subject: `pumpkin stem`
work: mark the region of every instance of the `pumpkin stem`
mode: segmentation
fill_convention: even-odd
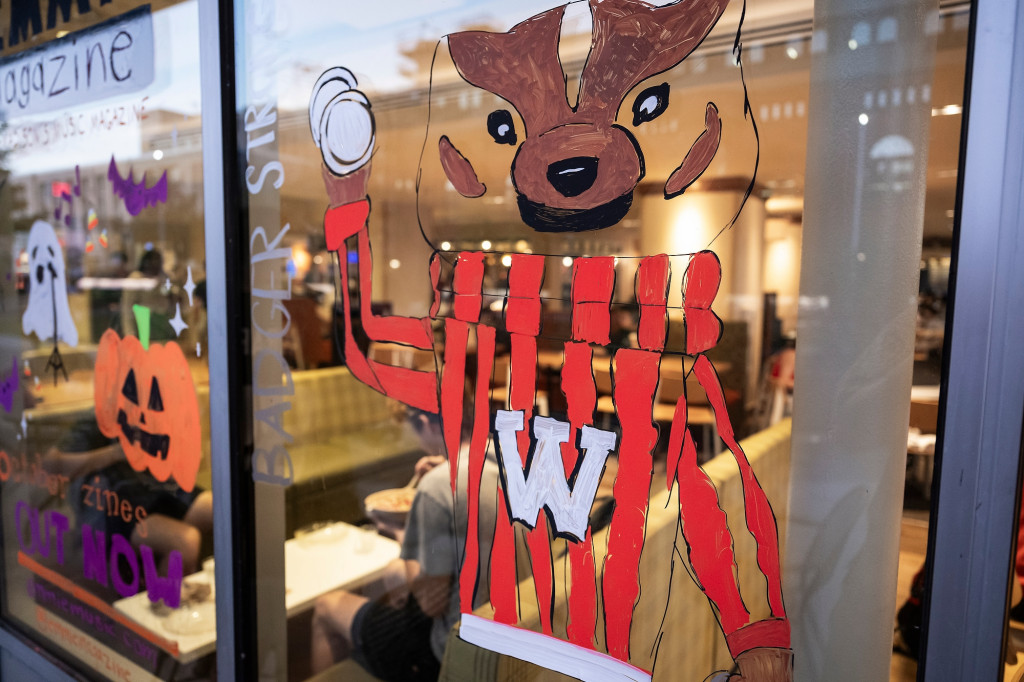
[[[137,304],[133,304],[133,311],[136,321],[139,339],[144,349],[148,351],[150,342],[150,328],[151,312],[148,307]]]

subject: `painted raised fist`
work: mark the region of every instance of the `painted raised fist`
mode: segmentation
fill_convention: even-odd
[[[350,174],[364,166],[372,156],[375,140],[375,123],[369,100],[363,93],[356,89],[357,81],[354,75],[345,67],[332,67],[321,75],[314,86],[309,107],[309,122],[314,141],[320,150],[326,168],[334,175],[343,176]]]
[[[787,648],[759,647],[751,649],[740,654],[736,658],[736,663],[739,669],[739,674],[734,674],[728,678],[728,682],[791,682],[793,678],[793,651]]]

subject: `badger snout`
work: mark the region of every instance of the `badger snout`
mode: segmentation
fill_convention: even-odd
[[[639,146],[631,133],[619,125],[565,124],[525,140],[517,152],[511,171],[522,220],[537,231],[581,231],[607,228],[619,222],[631,206],[633,191],[643,176],[644,163]]]
[[[548,167],[546,176],[548,181],[559,193],[568,198],[577,196],[591,188],[597,179],[599,159],[592,157],[573,157],[552,163]]]

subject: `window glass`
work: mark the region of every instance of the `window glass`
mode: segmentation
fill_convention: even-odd
[[[577,677],[612,671],[634,679],[704,679],[716,671],[774,669],[786,680],[793,656],[808,671],[829,658],[819,635],[843,631],[834,611],[820,627],[793,631],[791,611],[827,612],[854,552],[875,550],[855,543],[873,524],[860,497],[849,510],[832,506],[867,476],[885,514],[889,554],[864,580],[894,583],[912,382],[935,386],[949,254],[966,31],[964,7],[937,13],[882,7],[837,17],[753,1],[741,26],[742,3],[692,13],[685,3],[466,3],[351,7],[317,2],[301,8],[269,0],[237,4],[238,111],[244,146],[250,266],[260,668],[292,679],[365,670],[382,679],[541,676],[544,668]],[[927,452],[909,445],[917,506],[928,505]],[[794,406],[798,361],[805,357],[806,422]],[[836,425],[879,442],[829,444]],[[892,633],[893,621],[858,614],[877,632]],[[821,530],[814,523],[847,518],[862,524]],[[845,170],[832,186],[821,185],[828,169]],[[873,345],[851,332],[878,329]],[[829,334],[852,329],[845,347]],[[814,507],[824,489],[828,509]]]
[[[931,116],[928,151],[928,168],[922,250],[919,272],[918,309],[915,328],[913,378],[908,434],[906,480],[901,525],[897,596],[896,636],[891,667],[893,680],[915,679],[920,643],[925,562],[932,497],[942,353],[946,342],[945,329],[949,292],[953,226],[965,68],[963,56],[966,49],[969,15],[966,7],[943,17],[937,39],[936,67],[931,86]]]
[[[210,491],[208,385],[197,3],[76,3],[39,3],[4,7],[4,58],[0,63],[2,178],[0,182],[0,280],[3,380],[0,420],[3,544],[3,617],[84,674],[113,679],[197,679],[210,677],[216,625],[212,593],[212,512]]]

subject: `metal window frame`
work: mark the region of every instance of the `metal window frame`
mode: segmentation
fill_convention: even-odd
[[[951,300],[936,460],[935,501],[930,533],[923,653],[918,679],[996,679],[1001,675],[1010,569],[1018,507],[1018,487],[1019,474],[1024,396],[1024,355],[1015,352],[1014,342],[1024,338],[1024,318],[1013,304],[1024,299],[1024,280],[1014,268],[1024,248],[1024,208],[1019,191],[1024,184],[1024,88],[1018,83],[1024,70],[1024,11],[1012,0],[976,0],[972,10],[960,172],[954,240],[957,255],[951,273]],[[255,680],[254,582],[249,573],[253,548],[252,483],[247,455],[251,442],[245,389],[247,376],[246,313],[245,243],[239,227],[246,208],[238,184],[237,114],[234,109],[235,58],[233,4],[216,0],[199,0],[201,88],[204,109],[203,156],[208,298],[211,414],[224,417],[211,432],[215,527],[218,633],[217,664],[221,679]],[[50,679],[72,679],[65,667],[0,624],[0,646]]]
[[[58,659],[40,646],[31,642],[26,636],[8,629],[5,623],[5,627],[0,627],[0,650],[8,652],[20,662],[34,671],[45,679],[55,682],[71,682],[75,679],[69,672],[68,664]]]
[[[250,356],[248,343],[247,280],[247,245],[240,228],[245,209],[244,196],[239,190],[239,152],[237,115],[234,108],[235,58],[233,5],[219,0],[198,0],[201,88],[203,111],[202,141],[208,324],[207,350],[210,373],[211,457],[216,565],[217,661],[218,678],[225,680],[256,680],[255,581],[251,574],[255,529],[252,510],[251,443],[251,405],[247,396]],[[81,679],[77,671],[0,621],[0,647],[46,679],[59,680]]]
[[[1018,495],[1024,408],[1024,356],[1017,347],[1024,338],[1024,317],[1018,305],[1024,298],[1024,281],[1019,268],[1024,252],[1024,202],[1021,197],[1024,173],[1024,10],[1013,0],[977,0],[972,8],[954,242],[945,364],[929,544],[922,659],[918,679],[991,680],[1002,678],[1006,618],[1018,513]]]
[[[248,391],[250,366],[248,303],[248,245],[241,228],[246,207],[244,193],[240,191],[239,130],[235,101],[235,43],[233,2],[199,0],[201,91],[204,115],[202,135],[206,256],[207,264],[208,358],[210,370],[211,460],[213,497],[217,634],[216,667],[220,680],[256,680],[256,582],[253,575],[255,526],[253,510],[253,482],[251,474],[251,404]]]

